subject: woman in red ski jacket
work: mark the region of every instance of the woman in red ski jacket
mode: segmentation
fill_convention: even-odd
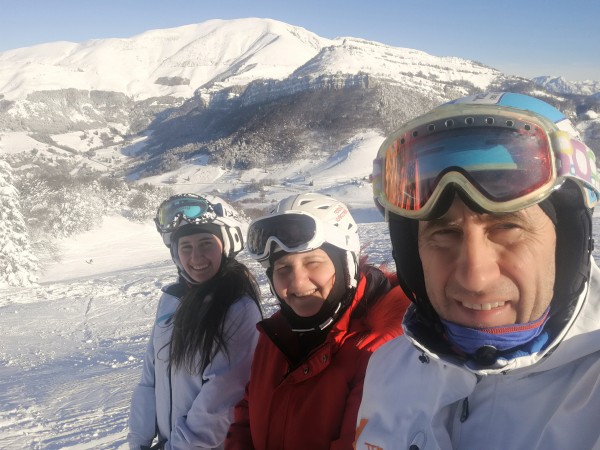
[[[244,399],[238,403],[225,445],[225,450],[299,450],[352,449],[365,372],[369,357],[379,346],[402,333],[401,323],[405,310],[409,303],[398,286],[392,287],[393,279],[374,267],[358,263],[360,247],[356,224],[344,204],[329,197],[317,194],[300,194],[285,199],[268,215],[253,222],[248,229],[248,249],[251,255],[264,264],[273,291],[281,303],[281,310],[258,324],[260,334]]]

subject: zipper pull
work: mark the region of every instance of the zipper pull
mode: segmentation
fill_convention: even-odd
[[[460,418],[460,422],[463,423],[468,419],[469,415],[469,404],[468,397],[467,397],[463,400],[462,405],[462,412]]]

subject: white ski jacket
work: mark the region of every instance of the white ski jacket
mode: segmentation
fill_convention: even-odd
[[[245,296],[236,301],[230,308],[226,316],[224,330],[230,357],[220,352],[211,360],[201,375],[192,375],[185,369],[171,369],[168,359],[170,338],[172,333],[172,319],[180,300],[175,296],[164,292],[160,300],[155,321],[146,351],[141,379],[133,393],[129,421],[128,441],[130,449],[139,450],[141,446],[149,446],[156,435],[161,439],[166,439],[165,450],[197,449],[221,449],[233,414],[233,407],[243,396],[249,377],[252,358],[258,338],[256,323],[262,319],[260,312],[253,300]]]
[[[406,326],[414,312],[412,305],[404,319],[405,335],[388,342],[370,358],[358,418],[356,450],[428,450],[432,449],[489,450],[531,450],[600,449],[600,271],[592,260],[591,281],[577,303],[576,310],[562,332],[547,348],[536,354],[506,361],[494,368],[476,369],[456,360],[434,354],[417,342]]]

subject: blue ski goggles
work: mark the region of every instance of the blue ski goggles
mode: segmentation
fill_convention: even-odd
[[[166,233],[171,232],[178,228],[183,220],[189,224],[204,224],[213,222],[217,216],[212,204],[202,197],[192,194],[183,194],[174,196],[166,200],[159,206],[155,220],[157,228],[160,233]]]
[[[395,133],[383,143],[374,162],[373,187],[376,200],[387,211],[412,219],[429,220],[435,216],[437,202],[448,186],[458,188],[484,210],[492,213],[513,212],[535,204],[547,197],[567,179],[575,181],[581,189],[587,207],[594,207],[599,197],[599,183],[594,154],[589,148],[566,132],[559,130],[554,123],[536,114],[525,111],[516,112],[497,107],[477,108],[477,115],[458,106],[454,109],[458,114],[438,118],[429,115],[411,122]]]

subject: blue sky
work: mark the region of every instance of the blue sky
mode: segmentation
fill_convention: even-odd
[[[562,4],[548,0],[505,0],[501,1],[477,0],[361,0],[297,0],[123,0],[0,0],[0,51],[60,40],[75,42],[112,37],[130,37],[147,30],[180,26],[212,19],[228,19],[248,17],[270,18],[303,27],[323,37],[349,36],[378,41],[392,46],[414,48],[438,56],[456,56],[474,60],[508,73],[529,77],[540,75],[562,75],[571,80],[600,79],[600,0],[571,0]]]

